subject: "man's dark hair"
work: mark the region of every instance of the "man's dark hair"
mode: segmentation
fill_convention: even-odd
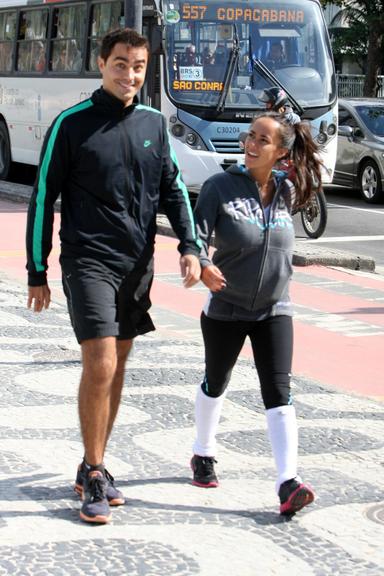
[[[113,50],[114,46],[119,43],[125,44],[127,47],[140,48],[146,48],[149,57],[150,53],[150,48],[149,43],[146,37],[138,33],[136,30],[128,28],[121,28],[110,31],[102,40],[100,50],[100,57],[105,61],[107,60]]]

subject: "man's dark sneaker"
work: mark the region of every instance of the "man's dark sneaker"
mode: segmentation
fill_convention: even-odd
[[[218,462],[212,457],[194,455],[191,460],[190,465],[193,472],[193,477],[192,484],[196,486],[207,488],[217,487],[219,483],[214,469],[214,463]]]
[[[125,499],[123,495],[114,485],[114,479],[112,475],[105,469],[104,471],[107,482],[108,482],[106,495],[108,502],[110,506],[116,506],[121,505],[125,503]],[[77,494],[82,498],[84,479],[87,471],[85,467],[84,460],[78,467],[74,489]]]
[[[83,521],[91,523],[98,523],[103,524],[108,523],[111,517],[110,509],[106,494],[108,483],[102,471],[98,470],[91,470],[84,478],[82,497],[83,499],[83,503],[80,512],[80,517]]]
[[[304,507],[313,502],[315,495],[311,487],[307,484],[302,483],[295,479],[292,479],[285,482],[281,485],[279,490],[280,506],[280,513],[283,515],[292,515]]]

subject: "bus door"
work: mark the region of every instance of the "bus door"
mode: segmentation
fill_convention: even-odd
[[[152,0],[147,0],[143,5],[143,18],[142,33],[148,40],[150,45],[151,51],[145,83],[141,91],[140,100],[144,104],[160,110],[160,87],[161,83],[160,70],[161,33],[161,29],[157,22],[156,16],[157,12],[155,4]]]

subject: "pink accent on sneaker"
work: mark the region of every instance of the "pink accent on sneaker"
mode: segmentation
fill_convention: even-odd
[[[311,487],[307,484],[301,483],[289,496],[286,502],[280,505],[280,513],[286,515],[293,514],[300,510],[314,501],[315,495]]]
[[[202,484],[204,483],[199,483],[198,481],[192,480],[192,485],[204,488],[211,488],[218,487],[219,484],[218,481],[212,481],[208,483]]]

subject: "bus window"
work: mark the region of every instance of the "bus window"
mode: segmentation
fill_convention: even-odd
[[[21,12],[20,17],[20,27],[18,41],[17,70],[21,72],[42,72],[45,66],[46,39],[48,16],[48,10],[44,9],[42,10],[33,10]]]
[[[12,70],[13,50],[13,43],[16,33],[16,11],[11,12],[6,12],[0,13],[0,72],[8,72]]]
[[[83,62],[83,44],[82,40],[84,36],[85,26],[86,8],[84,4],[81,5],[55,8],[53,15],[53,27],[51,45],[51,70],[55,72],[78,73],[81,71]]]
[[[89,55],[88,70],[93,72],[98,71],[97,58],[99,54],[99,50],[102,37],[110,31],[120,27],[123,28],[125,23],[124,21],[123,2],[119,0],[120,1],[96,4],[92,7],[92,13],[89,43]]]

